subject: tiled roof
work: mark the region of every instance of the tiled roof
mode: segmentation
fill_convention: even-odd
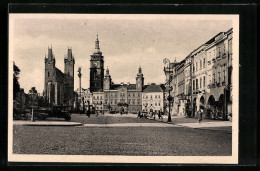
[[[144,92],[163,92],[162,88],[158,85],[148,85],[148,87],[144,89],[143,93]]]

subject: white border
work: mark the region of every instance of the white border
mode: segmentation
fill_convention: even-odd
[[[239,101],[239,51],[239,15],[179,15],[143,14],[105,14],[17,14],[13,13],[9,15],[9,85],[8,104],[9,104],[8,113],[8,162],[64,162],[87,163],[161,163],[165,164],[167,163],[190,164],[238,164],[238,117],[239,109],[238,111]],[[14,20],[18,18],[30,18],[39,19],[43,18],[68,19],[112,19],[116,20],[118,19],[141,20],[152,20],[156,19],[165,20],[233,20],[233,74],[232,78],[233,86],[233,104],[232,109],[233,113],[232,130],[232,156],[127,156],[105,155],[35,155],[13,154],[12,143],[13,145],[13,120],[12,116],[13,102],[13,81],[12,77],[13,75],[14,35]]]

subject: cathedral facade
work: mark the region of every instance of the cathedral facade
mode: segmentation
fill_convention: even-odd
[[[55,66],[56,62],[53,52],[52,48],[48,48],[48,51],[47,58],[45,54],[45,58],[44,60],[45,64],[45,68],[44,85],[44,94],[46,103],[50,106],[55,105],[73,106],[74,98],[74,68],[75,60],[72,54],[72,49],[68,49],[67,55],[64,60],[64,73]]]

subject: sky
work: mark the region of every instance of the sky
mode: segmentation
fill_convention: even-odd
[[[83,88],[89,88],[89,79],[90,55],[94,52],[96,36],[98,34],[100,45],[100,49],[104,57],[104,66],[109,68],[112,79],[114,83],[128,82],[135,83],[135,78],[138,71],[138,67],[141,66],[143,72],[145,84],[152,83],[160,84],[165,82],[165,76],[163,70],[163,59],[168,58],[172,63],[175,59],[179,62],[185,58],[190,52],[209,40],[218,33],[226,31],[232,27],[232,21],[227,17],[211,16],[210,18],[198,16],[164,15],[98,15],[92,14],[88,15],[42,14],[13,14],[10,18],[9,36],[10,40],[9,58],[14,60],[15,64],[20,68],[19,82],[21,87],[27,94],[31,87],[35,87],[39,93],[42,93],[44,86],[44,58],[47,53],[48,47],[52,47],[56,60],[56,67],[64,72],[64,56],[67,52],[68,47],[72,47],[72,52],[75,59],[74,80],[74,89],[76,90],[79,86],[79,79],[77,75],[78,66],[82,67],[82,78],[81,82]]]

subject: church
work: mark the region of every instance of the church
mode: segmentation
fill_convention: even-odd
[[[64,73],[55,66],[56,62],[55,57],[53,53],[52,46],[50,49],[48,46],[48,51],[47,58],[45,54],[45,58],[44,60],[45,64],[45,68],[44,85],[44,92],[45,102],[50,106],[54,105],[73,106],[74,98],[74,68],[75,60],[72,54],[72,49],[68,48],[67,56],[64,59]]]
[[[95,52],[91,55],[90,64],[90,91],[94,94],[100,94],[96,96],[98,97],[93,97],[93,105],[98,109],[105,111],[110,111],[133,112],[137,112],[142,110],[142,92],[144,88],[144,79],[141,67],[139,67],[136,77],[136,84],[129,84],[131,83],[123,84],[125,83],[118,84],[114,84],[109,73],[109,68],[106,69],[106,74],[104,74],[104,57],[100,49],[99,45],[98,34],[95,43]],[[100,96],[98,100],[94,100]],[[97,104],[94,102],[97,101]],[[101,99],[100,97],[102,97],[102,101]]]

